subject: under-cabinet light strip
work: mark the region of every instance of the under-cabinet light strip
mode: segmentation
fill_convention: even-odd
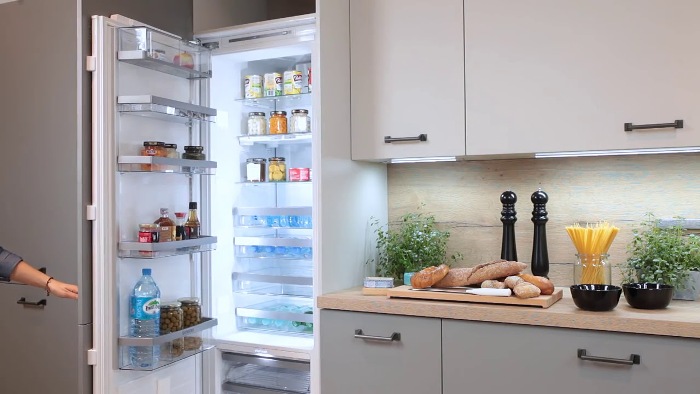
[[[390,163],[394,164],[399,163],[412,163],[435,162],[443,162],[456,161],[456,157],[425,157],[423,158],[406,158],[390,159]]]
[[[680,153],[696,153],[700,152],[700,147],[688,147],[686,148],[660,148],[640,149],[618,150],[602,150],[580,151],[551,152],[545,153],[536,153],[534,158],[545,158],[568,157],[579,157],[602,156],[630,155],[647,154],[657,154]]]

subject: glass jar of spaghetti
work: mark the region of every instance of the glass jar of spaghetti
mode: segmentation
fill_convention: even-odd
[[[610,255],[606,254],[576,254],[577,261],[574,265],[574,284],[611,284],[612,275],[611,270],[611,266],[608,259]]]
[[[285,134],[288,132],[286,111],[272,111],[270,115],[269,124],[269,134]]]

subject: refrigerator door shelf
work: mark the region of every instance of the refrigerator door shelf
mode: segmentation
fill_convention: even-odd
[[[213,348],[214,344],[208,338],[202,338],[201,332],[217,325],[217,319],[204,317],[201,324],[179,331],[166,334],[153,338],[119,337],[118,342],[120,349],[122,363],[119,369],[126,370],[152,371]],[[160,347],[160,356],[158,364],[148,367],[137,367],[129,363],[128,351],[130,346],[140,346],[153,348]],[[184,352],[180,346],[181,353],[179,354],[170,351],[172,346],[179,342],[181,347],[181,341],[173,342],[180,339],[184,339],[185,347]],[[188,343],[196,345],[188,349]]]
[[[286,108],[309,107],[312,105],[312,93],[300,93],[296,94],[264,97],[258,98],[249,98],[237,99],[236,101],[247,107],[254,108],[262,108],[270,110],[281,110]]]
[[[118,171],[125,173],[131,172],[150,173],[174,173],[185,174],[214,175],[217,167],[217,163],[213,161],[180,159],[154,156],[118,156]]]
[[[150,259],[189,254],[211,251],[216,249],[217,237],[211,236],[200,236],[200,238],[187,240],[156,243],[126,242],[119,242],[118,246],[119,252],[119,257],[124,258]]]
[[[258,144],[267,146],[273,148],[283,145],[298,144],[310,144],[312,141],[312,135],[309,131],[308,133],[291,133],[285,134],[263,135],[239,136],[239,144],[242,146],[252,146]]]
[[[215,109],[170,99],[149,95],[139,95],[135,96],[119,96],[117,100],[118,104],[117,108],[120,113],[152,117],[168,121],[172,121],[182,123],[188,123],[192,121],[202,121],[213,122],[217,113]]]
[[[193,79],[211,78],[211,52],[208,48],[185,41],[176,36],[145,27],[124,27],[119,29],[119,43],[118,60],[131,64],[184,78]]]

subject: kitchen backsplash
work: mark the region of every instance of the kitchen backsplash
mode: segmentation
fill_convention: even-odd
[[[518,219],[515,225],[518,259],[529,264],[531,259],[533,231],[531,194],[541,187],[549,196],[547,207],[549,220],[546,226],[550,265],[550,278],[559,286],[571,284],[575,249],[564,228],[577,221],[607,220],[621,228],[609,251],[612,263],[617,264],[627,258],[626,246],[632,237],[632,232],[650,211],[659,218],[683,217],[688,218],[700,218],[700,154],[666,154],[662,155],[503,160],[400,164],[388,164],[388,201],[390,221],[398,219],[404,213],[417,209],[421,203],[425,204],[424,210],[435,215],[442,228],[451,231],[448,254],[460,251],[466,258],[458,265],[469,266],[500,257],[502,231],[500,194],[507,189],[517,193],[516,211]],[[613,284],[619,284],[619,270],[613,266]]]

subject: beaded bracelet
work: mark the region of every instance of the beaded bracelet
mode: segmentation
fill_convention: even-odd
[[[49,282],[55,278],[53,277],[49,277],[47,281],[46,280],[45,288],[47,296],[49,296],[50,295]]]

